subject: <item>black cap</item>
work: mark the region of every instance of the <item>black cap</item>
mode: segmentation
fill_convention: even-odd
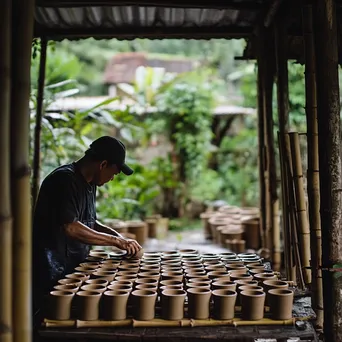
[[[116,164],[119,168],[121,172],[122,172],[126,175],[131,175],[134,171],[125,163],[126,151],[125,145],[119,140],[113,137],[109,136],[102,136],[91,143],[90,147],[90,151],[99,158],[107,161],[112,164]]]

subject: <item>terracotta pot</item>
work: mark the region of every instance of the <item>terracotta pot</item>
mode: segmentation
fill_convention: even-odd
[[[216,212],[204,212],[200,214],[200,217],[203,223],[204,235],[206,239],[210,240],[212,239],[212,235],[211,228],[209,223],[209,219],[216,214],[214,213]]]
[[[148,228],[146,223],[142,221],[126,221],[128,232],[135,235],[136,237],[136,241],[141,245],[143,245],[145,242],[147,238],[148,234]]]
[[[219,280],[212,283],[212,289],[215,290],[228,290],[235,291],[237,286],[233,281],[225,280]]]
[[[146,219],[145,221],[147,225],[148,237],[151,238],[157,238],[157,234],[158,220],[156,219]]]
[[[181,249],[183,250],[179,250],[179,252],[181,255],[184,254],[198,254],[198,250],[192,249]]]
[[[178,289],[166,289],[162,291],[162,315],[163,319],[170,320],[179,320],[183,319],[184,315],[184,305],[186,293],[184,290]]]
[[[200,319],[208,319],[209,317],[209,305],[211,297],[211,292],[209,289],[203,288],[198,288],[194,287],[196,288],[191,288],[187,289],[188,301],[188,312],[189,318]]]
[[[74,279],[75,279],[79,280],[83,282],[89,279],[90,277],[91,276],[83,273],[72,273],[70,274],[65,275],[65,278]]]
[[[225,264],[233,264],[233,263],[235,264],[244,265],[243,261],[237,257],[223,257],[219,260]]]
[[[216,319],[229,320],[234,318],[235,305],[237,294],[235,291],[230,290],[226,290],[220,289],[222,290],[215,290],[212,292],[214,305],[213,310],[214,316]]]
[[[246,285],[241,285],[237,286],[236,293],[237,291],[237,295],[238,294],[236,303],[237,305],[241,305],[241,295],[240,295],[242,291],[255,290],[259,291],[263,291],[263,288],[257,285],[248,285],[244,284]]]
[[[260,224],[258,219],[252,219],[250,220],[246,220],[242,222],[242,225],[245,233],[246,247],[251,249],[258,250],[260,247]]]
[[[246,320],[261,320],[264,316],[264,310],[265,294],[263,291],[253,290],[248,290],[246,291],[242,291],[240,294],[241,298],[242,314],[242,318]]]
[[[148,265],[144,266],[141,266],[140,268],[140,272],[159,272],[160,270],[160,266],[158,265]]]
[[[207,260],[203,261],[203,265],[206,266],[216,266],[223,267],[221,266],[225,267],[225,264],[218,259],[214,259],[212,260]],[[201,263],[200,265],[202,265]]]
[[[204,266],[200,264],[196,265],[184,265],[180,268],[183,269],[185,271],[190,271],[188,270],[197,271],[201,271],[205,270]]]
[[[154,257],[158,258],[161,257],[162,253],[160,252],[155,252],[157,251],[153,252],[152,251],[150,252],[145,252],[144,257]]]
[[[114,291],[118,290],[123,291],[125,291],[129,293],[132,291],[132,287],[131,285],[116,283],[115,284],[109,285],[107,287],[108,290]]]
[[[212,272],[208,272],[208,274],[207,274],[210,279],[218,278],[223,277],[227,277],[229,274],[225,271],[210,271]]]
[[[109,254],[105,252],[102,252],[90,251],[89,256],[102,258],[103,259],[107,259],[109,256]]]
[[[153,284],[157,286],[158,284],[158,279],[154,278],[139,278],[135,280],[135,285],[144,284]]]
[[[80,320],[89,321],[94,320],[98,320],[99,316],[99,307],[100,299],[102,295],[103,294],[98,292],[92,291],[80,291],[76,293],[77,305],[77,318]]]
[[[238,270],[241,271],[245,271],[245,274],[248,270],[247,267],[243,265],[233,264],[226,264],[225,267],[226,267],[228,271],[234,271]]]
[[[137,277],[137,273],[129,271],[118,271],[115,276],[115,277],[118,276],[124,276],[135,277],[135,278]]]
[[[279,320],[286,320],[292,318],[293,301],[294,295],[293,291],[286,289],[270,289],[268,292],[268,296],[270,308],[271,315],[272,319]]]
[[[205,258],[210,257],[208,258],[213,257],[217,257],[220,255],[216,253],[202,253],[201,256],[202,254],[202,258]]]
[[[202,260],[201,256],[193,254],[185,255],[185,253],[182,257],[182,260],[185,261],[190,261],[188,260],[195,261],[202,261]]]
[[[86,284],[91,284],[102,285],[106,286],[108,285],[108,281],[104,279],[88,279],[90,280],[86,280],[85,283]]]
[[[83,285],[80,289],[80,290],[85,291],[93,291],[97,292],[102,293],[106,291],[106,286],[97,284],[89,284],[87,285]]]
[[[184,290],[183,285],[170,285],[166,286],[160,286],[157,291],[160,296],[164,290]],[[161,298],[160,298],[161,300],[163,299]]]
[[[246,267],[250,269],[258,269],[263,270],[265,269],[265,265],[258,262],[254,262],[252,263],[246,264]]]
[[[173,279],[169,280],[164,280],[160,281],[160,285],[162,286],[177,285],[183,285],[182,281],[178,280],[174,280]]]
[[[96,268],[92,266],[87,267],[83,267],[80,266],[76,267],[75,268],[75,272],[80,273],[87,274],[85,275],[90,275],[94,273],[99,267],[96,267]]]
[[[160,277],[160,273],[158,272],[139,272],[138,274],[138,278],[150,278],[159,279]]]
[[[230,276],[228,275],[226,276],[221,276],[217,278],[213,278],[212,281],[213,282],[211,283],[216,282],[220,280],[227,281],[231,281]]]
[[[87,256],[85,260],[85,262],[99,262],[103,260],[105,260],[105,258],[94,256]]]
[[[96,278],[100,278],[108,280],[109,282],[114,280],[114,279],[116,272],[112,271],[104,271],[100,270],[102,271],[97,271],[92,274],[92,277],[96,279]]]
[[[134,276],[124,275],[122,276],[115,276],[114,280],[117,281],[129,281],[134,282],[137,278],[137,276]]]
[[[214,242],[217,243],[218,241],[218,235],[217,228],[221,226],[224,226],[230,223],[230,219],[222,215],[215,215],[208,219],[208,222],[210,226],[211,234],[212,237]]]
[[[162,266],[160,271],[162,272],[160,273],[171,273],[169,272],[173,273],[175,272],[178,273],[183,273],[183,271],[179,266],[173,267],[166,266]]]
[[[139,259],[125,259],[120,262],[118,266],[122,265],[135,267],[139,267],[141,263],[141,260]]]
[[[210,266],[205,266],[205,270],[208,272],[217,271],[222,272],[226,272],[227,270],[225,266],[223,265],[208,265]]]
[[[162,273],[161,275],[161,279],[164,280],[176,280],[183,281],[183,273],[181,272],[168,272],[166,273]]]
[[[203,282],[188,282],[186,285],[186,289],[193,288],[206,288],[210,290],[210,284]]]
[[[255,280],[251,280],[237,279],[239,280],[234,280],[234,283],[238,284],[237,285],[237,286],[244,285],[254,285],[258,286],[259,282]]]
[[[48,306],[49,311],[48,314],[51,319],[60,320],[66,320],[70,319],[71,304],[75,294],[74,292],[65,290],[63,291],[57,290],[55,291],[51,291],[49,297],[49,308]]]
[[[168,261],[166,260],[164,261],[162,261],[161,264],[162,268],[164,266],[177,267],[181,267],[182,263],[180,261],[168,260]]]
[[[179,257],[180,255],[179,251],[177,250],[171,250],[167,251],[163,251],[162,253],[162,257],[165,256],[175,256]]]
[[[236,258],[237,254],[233,252],[223,252],[225,253],[221,253],[220,252],[219,257],[229,257]]]
[[[155,261],[143,261],[140,263],[140,267],[160,267],[160,263]]]
[[[272,289],[288,289],[289,286],[287,282],[278,280],[267,280],[263,282],[263,287],[266,294],[266,296],[265,305],[269,305],[269,300],[268,291]]]
[[[254,279],[258,281],[261,287],[262,285],[263,287],[263,282],[267,280],[277,280],[277,276],[271,273],[259,273],[254,275]]]
[[[186,260],[188,261],[183,261],[180,263],[184,266],[195,266],[202,265],[202,262],[200,261],[195,260],[191,261],[192,260]]]
[[[120,271],[121,271],[137,273],[139,270],[139,265],[133,264],[121,264],[121,266],[120,264],[118,268],[120,273]]]
[[[254,277],[248,274],[246,274],[232,273],[234,272],[230,273],[230,277],[232,281],[238,280],[242,279],[240,280],[252,280],[253,278]]]
[[[155,305],[157,296],[157,292],[148,290],[136,290],[131,293],[134,305],[135,308],[133,313],[134,319],[145,321],[154,319],[155,315]]]
[[[137,290],[146,290],[157,291],[158,286],[154,284],[138,284],[140,285],[136,285],[135,288]]]
[[[197,279],[197,281],[207,281],[209,280],[212,282],[211,278],[210,280],[209,278],[207,275],[204,275],[200,276],[196,275],[194,276],[190,275],[186,277],[186,282],[188,282],[192,279]]]
[[[63,285],[56,285],[54,286],[54,290],[65,292],[71,292],[76,293],[79,289],[79,287],[77,285],[73,284],[65,284]]]
[[[125,280],[117,281],[115,280],[109,283],[111,284],[108,285],[119,285],[119,286],[123,285],[127,285],[131,287],[133,287],[134,282],[133,281]]]
[[[96,269],[101,265],[100,262],[83,262],[85,263],[81,263],[80,262],[79,267],[88,267]]]
[[[73,284],[77,286],[78,287],[80,287],[82,285],[82,281],[78,280],[79,279],[75,279],[65,278],[67,279],[62,279],[58,280],[58,284],[64,285],[67,284]]]
[[[204,270],[195,270],[189,269],[191,270],[186,270],[185,273],[186,277],[191,277],[202,276],[206,275],[206,271]]]
[[[198,282],[206,283],[210,285],[212,282],[212,280],[208,278],[200,278],[196,277],[198,278],[189,278],[188,281],[189,283]]]
[[[121,290],[113,290],[109,291],[104,291],[102,299],[103,307],[102,305],[103,311],[103,315],[105,320],[114,320],[112,321],[122,320],[126,319],[127,315],[127,304],[129,296],[129,292]]]

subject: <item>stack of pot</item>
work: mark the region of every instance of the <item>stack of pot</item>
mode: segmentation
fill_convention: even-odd
[[[241,208],[234,206],[223,205],[216,211],[208,211],[201,214],[200,216],[203,222],[205,239],[213,240],[213,242],[221,245],[236,253],[241,253],[248,249],[258,249],[260,246],[259,210],[258,208]]]
[[[141,259],[124,259],[124,252],[108,252],[99,249],[92,252],[85,261],[75,268],[74,273],[66,275],[64,279],[60,279],[50,294],[50,318],[58,320],[66,320],[72,317],[81,320],[122,320],[131,315],[137,320],[151,320],[157,316],[167,320],[179,320],[185,317],[199,319],[217,318],[222,320],[235,318],[237,304],[242,306],[242,318],[249,320],[258,320],[263,318],[265,301],[270,306],[271,318],[278,319],[287,319],[292,317],[293,292],[288,288],[288,283],[278,279],[278,273],[266,269],[258,255],[249,253],[200,254],[195,250],[178,250],[159,252],[145,252]],[[71,311],[72,304],[76,308],[74,316]]]

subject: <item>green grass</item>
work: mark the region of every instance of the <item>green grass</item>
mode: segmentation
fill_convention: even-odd
[[[193,230],[202,229],[202,223],[200,219],[199,219],[198,219],[176,218],[178,219],[171,219],[169,222],[169,230],[175,232],[188,231]]]

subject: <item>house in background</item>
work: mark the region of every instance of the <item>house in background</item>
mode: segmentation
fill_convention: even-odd
[[[116,96],[120,96],[120,91],[117,85],[122,83],[133,84],[136,78],[136,69],[141,66],[155,68],[161,68],[165,69],[165,72],[178,74],[191,71],[199,65],[199,61],[189,58],[172,56],[171,59],[169,55],[153,54],[149,54],[141,52],[129,52],[127,53],[118,53],[107,63],[104,74],[104,82],[108,87],[108,95],[112,97]]]

